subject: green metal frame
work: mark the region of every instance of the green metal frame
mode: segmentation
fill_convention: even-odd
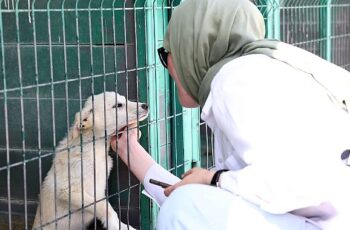
[[[165,32],[169,11],[165,9],[164,1],[160,0],[148,0],[146,5],[153,10],[147,10],[147,34],[148,42],[147,55],[148,59],[147,66],[155,66],[155,68],[149,68],[148,74],[149,84],[149,101],[152,109],[150,115],[150,121],[156,121],[155,124],[150,126],[150,154],[163,166],[169,169],[169,159],[163,159],[160,155],[161,149],[160,130],[160,126],[157,122],[160,118],[159,109],[159,102],[160,92],[165,92],[167,99],[172,103],[174,119],[171,124],[167,124],[167,129],[171,127],[172,140],[176,140],[176,144],[172,146],[172,156],[170,156],[175,163],[174,174],[179,175],[185,171],[195,166],[200,165],[200,148],[199,119],[200,109],[190,109],[182,108],[175,99],[176,93],[172,81],[167,82],[168,77],[166,73],[159,64],[155,50],[162,45],[163,36]],[[280,0],[262,0],[257,2],[264,15],[266,27],[266,38],[281,39],[280,22]],[[330,60],[331,56],[331,12],[330,8],[331,0],[320,0],[321,3],[326,1],[327,7],[321,9],[324,15],[322,23],[322,34],[319,36],[327,38],[324,44],[325,48],[324,58]],[[143,229],[155,228],[155,220],[158,212],[158,208],[151,204],[152,210],[152,219],[148,226],[142,225]],[[177,117],[177,114],[182,114],[182,116]],[[158,9],[162,6],[162,10]],[[178,130],[182,130],[181,134]]]
[[[266,27],[266,37],[273,39],[281,39],[280,22],[280,8],[281,0],[261,0],[257,2],[260,7],[260,11],[264,14]],[[332,26],[331,19],[332,21],[332,12],[331,8],[332,0],[319,0],[320,18],[321,18],[320,29],[320,38],[324,38],[324,42],[322,42],[321,54],[324,59],[331,61],[332,44],[331,40]]]
[[[281,36],[280,31],[280,1],[278,0],[262,0],[257,2],[259,3],[257,4],[261,5],[260,10],[263,14],[265,20],[266,30],[266,37],[272,39],[280,39]]]
[[[321,54],[323,58],[329,61],[331,61],[332,43],[331,33],[332,25],[331,21],[332,17],[332,12],[331,8],[332,0],[320,0],[320,4],[323,6],[320,8],[321,20],[320,28],[321,34],[321,38],[325,38],[325,42],[323,42],[322,51],[321,49]]]
[[[156,161],[165,168],[169,169],[173,173],[178,176],[200,162],[200,146],[199,123],[199,109],[188,109],[181,107],[177,99],[177,93],[174,82],[170,78],[167,72],[160,64],[156,51],[157,48],[162,46],[163,38],[166,31],[168,20],[168,16],[173,6],[168,6],[164,0],[147,0],[145,3],[146,33],[147,45],[146,50],[147,59],[146,66],[152,67],[147,69],[148,89],[148,100],[150,107],[150,111],[149,118],[150,122],[149,129],[149,152]],[[141,203],[142,217],[145,213],[151,219],[142,218],[141,229],[154,229],[156,218],[158,214],[158,207],[151,201],[147,198],[141,197]],[[165,147],[163,143],[164,134],[166,139]],[[162,130],[161,122],[165,122],[162,126],[166,128]],[[165,155],[161,154],[164,149],[161,148],[165,148]],[[168,146],[168,139],[172,145]],[[163,108],[164,115],[160,111]]]
[[[160,104],[159,100],[161,92],[165,93],[169,89],[163,82],[165,79],[164,71],[162,71],[156,66],[158,62],[155,50],[159,45],[159,40],[162,36],[162,26],[165,20],[157,9],[159,1],[155,1],[147,0],[145,7],[147,8],[146,13],[146,28],[147,46],[146,51],[147,59],[146,66],[153,66],[153,68],[149,68],[147,72],[148,84],[148,100],[150,107],[149,119],[151,122],[149,129],[149,152],[156,161],[160,163],[163,167],[167,168],[167,163],[163,160],[161,160],[160,152],[161,152],[160,126],[159,122],[160,114],[159,107],[160,109]],[[157,206],[150,201],[150,218],[148,223],[142,223],[142,229],[155,229],[155,222],[158,211]],[[143,210],[146,207],[142,207]]]
[[[24,136],[26,130],[35,130],[43,136],[60,135],[67,131],[74,108],[82,107],[76,101],[67,99],[74,97],[82,98],[95,89],[102,89],[114,79],[110,75],[115,75],[115,82],[125,72],[118,70],[117,59],[126,59],[126,54],[121,51],[132,41],[132,36],[126,24],[125,5],[126,1],[109,0],[97,1],[76,1],[76,7],[72,1],[62,1],[61,8],[55,8],[55,1],[33,0],[28,10],[19,8],[19,4],[27,4],[26,1],[16,1],[16,10],[0,8],[1,72],[4,78],[0,80],[4,102],[3,115],[5,121],[4,136],[8,139],[23,141],[19,157],[22,162],[22,177],[27,177],[37,166],[26,169],[26,160],[35,155],[28,150],[28,143],[33,142],[29,134]],[[192,167],[201,165],[200,142],[200,109],[184,109],[178,102],[175,84],[158,60],[156,49],[162,45],[163,38],[172,9],[182,0],[134,0],[135,22],[135,52],[140,101],[147,101],[150,106],[149,124],[141,128],[144,134],[141,140],[142,145],[147,149],[154,159],[171,172],[178,176]],[[321,21],[319,27],[321,42],[321,56],[326,59],[332,61],[332,4],[336,1],[328,0],[317,0]],[[263,13],[267,29],[266,38],[282,39],[280,20],[282,0],[257,0],[260,9]],[[8,113],[17,108],[27,110],[29,104],[23,103],[23,98],[29,97],[29,90],[24,88],[29,85],[33,86],[38,105],[32,104],[38,111],[37,121],[31,122],[38,127],[30,128],[32,124],[23,118],[23,110],[17,129],[22,131],[16,136],[9,135],[14,128]],[[155,223],[159,208],[145,196],[141,196],[140,202],[141,210],[141,229],[155,229]],[[21,57],[35,57],[26,59],[18,69],[14,68],[16,63],[8,62],[5,57],[10,51]],[[53,116],[57,115],[52,110],[66,105],[66,114],[54,117],[61,123],[68,119],[67,127],[55,127]],[[40,156],[45,146],[54,146],[56,136],[44,139],[37,147]],[[11,188],[24,186],[12,179],[16,186],[6,186],[9,200],[19,194]],[[6,164],[10,166],[10,157],[14,158],[7,140],[6,145]],[[34,74],[33,78],[17,79],[17,71]],[[20,99],[21,107],[14,107],[10,99],[14,95]],[[54,101],[53,92],[61,97],[66,97],[67,105],[60,101]],[[68,87],[81,90],[78,96],[68,94]],[[7,168],[7,182],[11,177],[15,178],[15,172]],[[65,84],[53,86],[53,74],[56,81],[64,80]],[[124,31],[112,35],[104,30],[113,27],[113,31]],[[110,63],[107,57],[114,54],[117,58],[114,63]],[[90,47],[89,55],[79,55],[87,50],[83,46]],[[49,97],[50,101],[39,101],[39,97]],[[34,8],[42,3],[46,8]],[[28,48],[23,44],[36,44]],[[64,68],[50,68],[53,66],[64,66]],[[30,190],[24,199],[30,198]],[[127,193],[119,194],[124,199]],[[9,202],[8,209],[14,210]],[[94,75],[104,76],[95,79]],[[70,26],[66,26],[70,22],[75,22]],[[38,77],[46,75],[50,77],[44,78]],[[28,20],[24,17],[28,12]],[[44,108],[52,108],[48,112]],[[66,87],[67,94],[62,88]],[[110,7],[104,11],[103,7]],[[63,36],[63,45],[60,40]],[[13,48],[10,43],[16,44]]]
[[[199,131],[200,126],[199,124],[200,110],[198,109],[187,109],[183,108],[183,118],[184,152],[184,171],[186,171],[193,167],[199,167],[201,162],[200,145],[200,129]]]

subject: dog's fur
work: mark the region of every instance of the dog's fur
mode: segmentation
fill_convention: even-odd
[[[122,229],[127,229],[126,225],[120,222],[117,214],[105,199],[105,194],[106,184],[112,165],[112,158],[107,154],[110,147],[110,138],[118,129],[118,131],[130,124],[136,123],[137,119],[142,120],[146,118],[148,114],[148,108],[146,104],[139,103],[128,101],[122,96],[113,92],[105,92],[88,98],[82,110],[75,115],[75,120],[66,138],[59,143],[53,162],[52,166],[43,182],[40,194],[40,201],[37,210],[33,228],[54,229],[57,223],[57,229],[80,229],[84,226],[86,226],[94,219],[94,207],[95,197],[97,202],[95,212],[97,218],[107,227],[107,205],[108,207],[108,229],[119,229],[119,223]],[[84,215],[82,216],[81,208],[83,204],[82,199],[85,206],[83,210]],[[59,219],[56,223],[55,219]]]

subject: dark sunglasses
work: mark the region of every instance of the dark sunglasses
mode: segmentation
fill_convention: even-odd
[[[168,55],[169,52],[163,47],[160,48],[156,51],[158,51],[158,55],[161,62],[164,67],[166,68],[168,67],[167,63]]]

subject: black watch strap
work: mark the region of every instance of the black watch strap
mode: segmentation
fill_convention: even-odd
[[[221,173],[228,171],[227,169],[221,169],[223,170],[219,170],[214,173],[216,174],[214,174],[212,179],[210,185],[217,186],[217,184],[219,181]]]

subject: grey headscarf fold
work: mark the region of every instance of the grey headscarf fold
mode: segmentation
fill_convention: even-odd
[[[252,54],[263,54],[288,64],[297,69],[310,74],[327,92],[333,101],[343,107],[343,99],[349,100],[350,96],[350,74],[346,71],[306,51],[279,41],[264,39],[265,33],[264,19],[257,7],[248,0],[185,0],[174,10],[169,25],[164,41],[164,46],[172,55],[176,71],[181,82],[185,90],[202,106],[203,106],[209,94],[211,82],[221,67],[230,61],[241,56]],[[336,73],[332,79],[324,74],[318,71],[318,65],[326,65]]]

